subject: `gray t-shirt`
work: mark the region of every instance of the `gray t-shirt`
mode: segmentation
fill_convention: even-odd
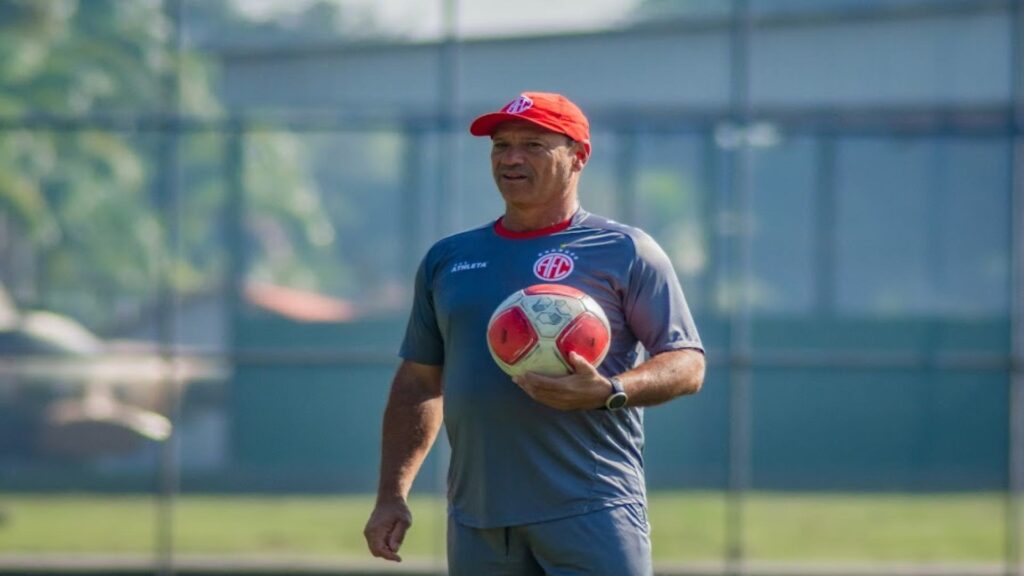
[[[674,270],[664,251],[644,232],[580,210],[566,224],[530,233],[507,232],[497,222],[442,239],[431,248],[420,265],[415,283],[415,298],[400,356],[408,361],[443,366],[444,421],[451,448],[448,485],[450,513],[456,521],[472,527],[487,528],[525,524],[571,516],[622,503],[645,503],[643,409],[632,407],[613,412],[601,410],[560,411],[538,403],[525,394],[492,360],[486,342],[487,324],[496,306],[513,292],[537,283],[561,283],[585,291],[603,307],[612,328],[610,350],[598,370],[608,377],[634,368],[643,346],[652,355],[671,350],[703,348]]]

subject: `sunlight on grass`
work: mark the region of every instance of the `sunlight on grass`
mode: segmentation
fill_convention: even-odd
[[[814,494],[754,493],[746,497],[744,534],[750,560],[810,561],[997,562],[1003,558],[1004,500],[1000,494]],[[188,495],[177,498],[174,515],[175,552],[185,554],[265,555],[367,558],[361,530],[373,504],[371,496],[286,496]],[[152,496],[60,495],[4,495],[0,500],[0,553],[151,553],[155,550],[157,502]],[[720,492],[653,492],[649,501],[656,562],[677,562],[722,559],[726,548],[726,500]],[[440,497],[420,496],[413,499],[414,525],[402,549],[406,558],[435,559],[444,557],[445,505]]]

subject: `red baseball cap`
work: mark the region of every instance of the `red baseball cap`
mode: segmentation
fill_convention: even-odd
[[[524,92],[497,112],[485,114],[475,119],[470,126],[470,133],[475,136],[488,136],[493,134],[499,124],[512,120],[523,120],[552,131],[567,135],[575,141],[582,143],[588,155],[591,149],[589,127],[589,121],[577,105],[561,94],[538,92]]]

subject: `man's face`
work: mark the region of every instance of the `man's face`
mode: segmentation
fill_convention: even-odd
[[[557,202],[573,193],[573,178],[583,168],[586,158],[580,151],[580,145],[575,143],[567,136],[541,128],[527,122],[511,121],[500,125],[492,135],[491,161],[493,177],[506,203],[521,207],[540,206]]]

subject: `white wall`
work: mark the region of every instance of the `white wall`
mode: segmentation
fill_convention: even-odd
[[[873,21],[773,24],[756,28],[751,40],[751,101],[756,105],[785,108],[811,106],[930,106],[1007,104],[1010,97],[1010,20],[1005,11],[989,11],[971,15],[955,14]],[[521,90],[564,91],[586,109],[612,111],[644,108],[700,111],[727,106],[729,95],[729,28],[724,25],[666,31],[623,31],[526,39],[475,41],[460,45],[458,88],[460,109],[470,113],[491,109],[510,99]],[[441,44],[424,43],[225,55],[225,91],[230,106],[243,109],[306,110],[326,109],[362,113],[431,114],[439,109]]]

